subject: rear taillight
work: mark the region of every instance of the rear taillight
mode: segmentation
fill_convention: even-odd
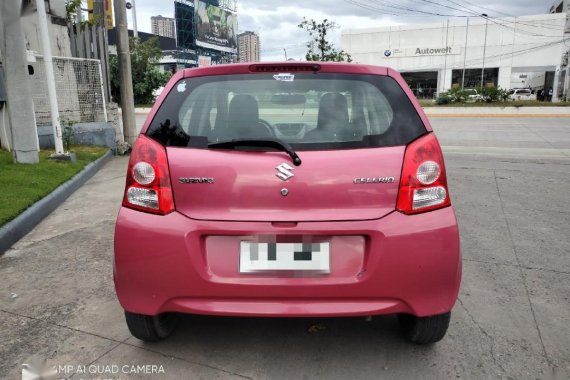
[[[125,191],[122,206],[142,211],[163,215],[170,213],[174,210],[174,205],[173,196],[169,173],[166,151],[162,145],[155,141],[141,134],[136,141],[131,152],[128,168]]]
[[[406,149],[405,153],[397,203],[397,209],[406,214],[411,214],[429,211],[449,206],[451,203],[447,183],[446,173],[441,148],[434,134],[429,133],[410,144]]]

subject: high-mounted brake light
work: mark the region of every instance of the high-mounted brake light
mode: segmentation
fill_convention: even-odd
[[[251,72],[309,72],[320,71],[321,67],[319,64],[299,63],[291,63],[287,64],[253,64],[248,67]]]
[[[429,211],[449,206],[451,203],[448,191],[446,173],[441,148],[434,134],[430,133],[413,142],[406,148],[397,202],[397,209],[406,214],[411,214]]]
[[[129,162],[125,191],[122,206],[142,211],[163,215],[170,213],[174,210],[174,204],[167,159],[165,148],[157,142],[141,134],[136,141],[132,150]]]

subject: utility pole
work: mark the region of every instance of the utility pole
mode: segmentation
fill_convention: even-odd
[[[486,46],[487,37],[488,19],[488,15],[486,14],[482,14],[481,16],[486,19],[485,30],[484,44],[483,51],[483,57],[481,75],[481,87],[483,87],[484,83],[484,70],[485,66]]]
[[[443,83],[442,87],[445,91],[446,85],[446,81],[447,77],[446,72],[447,74],[447,66],[448,48],[448,44],[449,24],[449,17],[447,20],[446,34],[446,38],[445,47],[446,51],[444,60],[444,64]]]
[[[464,56],[463,64],[462,81],[462,91],[464,88],[465,77],[466,63],[466,57],[468,41],[469,18],[470,17],[467,17],[466,32],[465,37]]]
[[[117,32],[117,47],[119,71],[123,131],[126,142],[133,145],[136,137],[133,88],[132,83],[132,74],[128,35],[126,11],[126,4],[125,0],[114,0],[115,21]]]
[[[8,115],[11,127],[9,142],[13,150],[14,162],[19,163],[34,164],[39,162],[39,147],[36,123],[29,79],[26,48],[23,30],[21,24],[21,0],[1,0],[0,5],[0,48],[2,54],[3,64],[5,71]]]
[[[40,37],[42,45],[46,75],[48,95],[48,101],[50,105],[50,113],[54,134],[55,156],[64,156],[64,152],[61,127],[60,123],[54,72],[51,51],[51,43],[49,37],[48,24],[44,0],[38,0],[37,2],[38,25],[40,30]]]

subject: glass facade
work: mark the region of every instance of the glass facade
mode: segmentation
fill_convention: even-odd
[[[481,86],[481,68],[476,69],[466,69],[464,79],[465,77],[465,83],[464,88],[475,88]],[[485,68],[484,71],[483,86],[490,87],[496,87],[498,84],[499,68]],[[452,70],[452,81],[451,88],[462,87],[463,73],[463,69]]]
[[[405,72],[401,73],[406,82],[414,94],[418,99],[433,99],[436,95],[437,91],[438,71],[430,71],[428,72]]]

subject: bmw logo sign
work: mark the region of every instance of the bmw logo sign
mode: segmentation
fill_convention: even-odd
[[[386,57],[390,57],[392,55],[392,51],[388,49],[389,50],[385,50],[384,53],[384,54]]]

